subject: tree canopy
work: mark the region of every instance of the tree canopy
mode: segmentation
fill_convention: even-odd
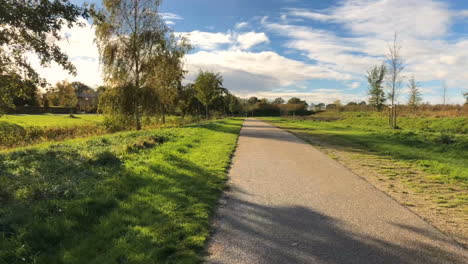
[[[218,73],[207,71],[201,71],[197,77],[194,85],[196,92],[196,98],[205,106],[206,112],[206,119],[209,115],[209,107],[212,102],[217,98],[224,94],[227,90],[222,87],[223,81],[223,77]]]

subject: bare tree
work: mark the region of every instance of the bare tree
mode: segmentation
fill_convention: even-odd
[[[443,105],[446,105],[447,103],[447,86],[446,81],[443,81]]]
[[[387,73],[387,84],[389,92],[388,93],[388,98],[391,104],[389,110],[389,122],[390,128],[395,129],[397,128],[397,113],[396,104],[397,94],[401,87],[404,78],[402,74],[405,67],[403,60],[400,53],[402,48],[399,42],[397,33],[395,33],[393,43],[389,45],[387,57],[388,70]]]

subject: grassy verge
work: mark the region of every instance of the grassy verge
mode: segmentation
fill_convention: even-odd
[[[466,134],[450,134],[449,141],[443,132],[428,132],[417,128],[420,124],[408,122],[405,129],[395,131],[387,129],[385,124],[379,125],[374,123],[368,126],[363,125],[363,121],[352,122],[343,115],[338,119],[330,114],[325,114],[302,120],[282,118],[263,118],[264,120],[293,133],[308,142],[318,147],[323,152],[344,165],[401,203],[444,232],[450,235],[463,245],[468,246],[468,190],[468,139]],[[449,120],[437,120],[436,122],[452,122]],[[352,118],[356,119],[353,113]]]
[[[129,132],[91,138],[71,140],[58,143],[9,151],[0,154],[0,252],[0,263],[73,263],[198,263],[210,229],[210,220],[226,179],[226,169],[235,146],[242,120],[238,119],[227,119],[197,125],[137,132]]]
[[[407,161],[430,173],[438,174],[441,181],[454,182],[452,181],[468,184],[468,150],[468,136],[465,134],[447,134],[439,132],[428,132],[418,128],[418,123],[414,122],[411,128],[412,122],[407,121],[406,129],[392,130],[386,128],[385,124],[363,125],[363,122],[353,122],[347,119],[342,119],[331,121],[328,119],[322,119],[328,121],[306,120],[297,120],[281,118],[266,118],[264,119],[280,127],[293,130],[307,133],[326,142],[351,149],[362,149],[383,155],[389,156],[395,159]],[[445,122],[439,120],[436,122]],[[458,120],[454,122],[458,124]]]

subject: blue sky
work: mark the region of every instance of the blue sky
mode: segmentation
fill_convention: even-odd
[[[408,78],[413,75],[421,86],[424,100],[433,103],[441,103],[443,82],[448,88],[448,103],[463,103],[462,92],[468,90],[468,15],[468,2],[460,0],[312,0],[238,0],[234,1],[206,0],[165,0],[160,8],[164,18],[177,34],[187,35],[196,48],[186,57],[187,81],[193,80],[200,68],[221,72],[225,78],[225,86],[241,97],[255,96],[268,98],[297,96],[314,103],[338,100],[345,102],[367,100],[365,71],[385,60],[388,45],[397,31],[402,48],[401,52],[406,64],[404,75]],[[98,85],[102,83],[99,70],[97,51],[93,42],[94,33],[92,25],[68,30],[69,40],[61,45],[69,54],[78,69],[78,77],[68,76],[54,65],[50,69],[39,69],[52,83],[60,79],[80,80],[91,85]],[[399,102],[406,102],[406,82],[399,91]],[[71,1],[82,4],[81,0]]]

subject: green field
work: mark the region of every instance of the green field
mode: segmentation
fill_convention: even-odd
[[[0,149],[6,149],[16,147],[20,147],[45,142],[97,135],[102,135],[111,132],[103,125],[104,117],[101,115],[75,115],[71,118],[70,115],[58,115],[47,114],[43,115],[8,115],[0,116]],[[168,116],[166,126],[186,124],[197,121],[199,119],[192,117],[183,118],[175,116]],[[145,128],[154,128],[163,126],[159,121],[158,116],[151,119],[145,119]]]
[[[468,124],[468,118],[401,118],[399,122],[401,129],[393,130],[388,129],[385,116],[366,113],[324,113],[303,119],[273,118],[262,118],[265,120],[295,133],[302,133],[307,134],[324,142],[351,150],[363,150],[381,155],[408,162],[426,171],[437,174],[441,181],[468,183],[468,137],[466,133]]]
[[[23,127],[66,127],[73,126],[94,125],[103,122],[103,116],[99,115],[95,115],[85,114],[81,115],[77,114],[72,118],[68,115],[61,115],[45,114],[43,115],[5,115],[0,117],[0,126],[4,125],[7,123],[17,125]]]
[[[210,230],[210,220],[226,179],[226,172],[242,123],[241,119],[225,119],[194,125],[136,132],[126,132],[103,136],[72,140],[4,152],[0,156],[0,263],[192,263],[200,262],[204,246]]]

